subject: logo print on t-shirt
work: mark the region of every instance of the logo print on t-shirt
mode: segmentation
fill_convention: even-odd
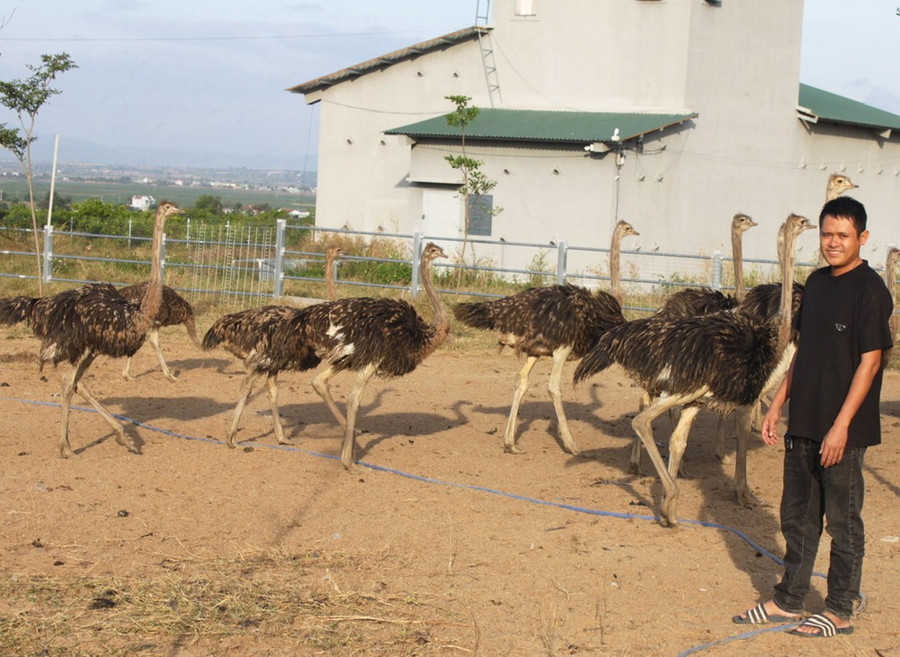
[[[847,328],[845,324],[837,323],[836,322],[835,327],[838,332],[842,332]]]

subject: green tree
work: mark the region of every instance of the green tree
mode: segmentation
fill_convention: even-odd
[[[193,206],[196,210],[214,215],[219,215],[223,213],[223,204],[220,197],[206,194],[197,197]]]
[[[77,67],[67,53],[51,55],[41,55],[41,66],[27,65],[32,74],[26,79],[7,81],[0,81],[0,103],[17,114],[21,128],[8,128],[6,123],[0,123],[0,145],[12,152],[22,165],[27,181],[37,261],[39,294],[43,295],[40,245],[35,208],[35,202],[33,184],[33,167],[31,144],[36,139],[33,135],[37,115],[41,108],[55,95],[61,92],[51,86],[57,75]]]
[[[481,169],[484,162],[468,157],[466,146],[466,128],[479,116],[480,108],[469,105],[470,97],[457,95],[444,97],[456,105],[456,109],[446,116],[447,124],[452,127],[459,127],[461,139],[461,156],[446,155],[445,159],[453,169],[460,171],[462,178],[462,184],[457,190],[463,198],[464,214],[464,232],[461,253],[462,262],[465,263],[465,253],[468,242],[473,201],[489,193],[498,184],[486,176]],[[495,215],[502,211],[502,208],[485,209],[489,215]],[[462,267],[457,271],[457,286],[461,285]],[[472,246],[472,257],[475,261],[474,245]]]

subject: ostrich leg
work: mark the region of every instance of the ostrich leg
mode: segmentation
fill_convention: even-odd
[[[278,373],[274,372],[269,374],[266,379],[266,388],[271,410],[275,432],[278,444],[284,445],[288,443],[284,433],[278,406],[278,390],[277,379]]]
[[[560,437],[566,451],[573,455],[578,456],[580,452],[569,430],[563,406],[561,392],[561,378],[563,368],[572,350],[571,344],[557,348],[552,355],[553,361],[548,386],[548,390],[555,409],[559,427]]]
[[[749,437],[751,432],[751,418],[755,404],[754,405],[739,407],[735,412],[737,424],[737,440],[734,481],[735,490],[738,502],[746,507],[759,502],[750,490],[747,479],[747,457]]]
[[[138,452],[135,444],[127,438],[122,424],[93,396],[85,385],[80,380],[95,358],[95,354],[87,351],[75,364],[68,376],[62,378],[61,395],[62,417],[61,423],[59,448],[61,457],[67,458],[73,454],[68,435],[69,413],[72,397],[75,392],[79,393],[113,429],[116,435],[116,442],[134,452]]]
[[[676,507],[677,509],[678,487],[661,456],[653,437],[652,422],[663,413],[669,409],[688,404],[706,394],[708,389],[705,387],[690,394],[659,397],[632,420],[632,428],[640,438],[644,447],[651,459],[664,487],[664,496],[660,515],[661,524],[674,527],[677,523]]]
[[[148,331],[147,338],[148,340],[154,348],[160,365],[164,375],[167,379],[173,382],[177,381],[177,377],[171,373],[164,358],[159,341],[159,328],[153,327]]]
[[[538,359],[536,356],[528,356],[524,365],[518,375],[518,384],[515,391],[504,436],[504,451],[508,453],[520,454],[525,452],[516,446],[515,434],[518,412],[521,401],[528,388],[528,380],[530,373]]]
[[[235,437],[242,413],[248,399],[256,383],[264,373],[254,371],[247,374],[242,382],[240,396],[234,411],[232,423],[226,435],[226,443],[228,447],[235,448]]]
[[[681,466],[690,430],[693,423],[700,409],[700,406],[687,406],[682,408],[676,425],[671,435],[669,442],[669,452],[668,473],[675,480],[681,471]]]
[[[164,375],[167,379],[173,382],[177,381],[177,377],[172,374],[165,361],[159,342],[159,329],[155,327],[151,327],[148,331],[147,336],[148,340],[154,348],[160,365]],[[124,367],[122,373],[123,378],[130,380],[136,379],[130,372],[133,356],[127,359]]]
[[[341,455],[341,460],[344,468],[349,470],[353,464],[353,457],[355,442],[355,425],[361,398],[367,383],[377,369],[377,364],[371,363],[359,372],[357,379],[347,398],[347,422]]]
[[[336,373],[335,369],[330,366],[314,378],[312,385],[314,389],[326,403],[329,409],[342,427],[346,429],[347,421],[334,400],[329,388],[328,383]]]

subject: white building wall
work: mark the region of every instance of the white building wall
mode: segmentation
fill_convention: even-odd
[[[514,17],[514,0],[495,0],[492,38],[503,107],[594,111],[687,110],[698,112],[698,118],[678,128],[647,135],[641,151],[630,145],[617,165],[616,153],[589,157],[581,146],[515,147],[468,142],[469,155],[484,161],[484,174],[497,182],[493,202],[504,209],[493,221],[493,238],[605,248],[617,219],[628,219],[642,235],[629,239],[623,248],[682,253],[730,252],[730,220],[736,212],[746,212],[760,224],[744,235],[745,257],[774,259],[776,227],[793,211],[817,220],[829,173],[842,170],[861,186],[854,195],[868,205],[872,237],[863,254],[881,265],[886,244],[900,244],[894,213],[900,199],[900,138],[878,139],[860,128],[806,127],[796,116],[803,0],[760,0],[714,4],[698,0],[570,0],[565,3],[536,0],[536,16]],[[475,106],[490,107],[479,44],[474,40],[394,65],[307,96],[307,102],[322,101],[317,218],[319,226],[404,232],[459,226],[461,210],[447,200],[457,180],[443,157],[456,149],[424,140],[412,146],[405,137],[385,136],[382,131],[453,111],[448,94],[470,95]],[[517,256],[515,248],[480,249],[479,254],[512,267],[527,268],[533,255]],[[798,240],[800,260],[815,260],[817,236],[810,230]],[[605,264],[574,254],[569,266],[605,270]]]

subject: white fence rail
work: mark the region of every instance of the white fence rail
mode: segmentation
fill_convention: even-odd
[[[304,296],[296,291],[306,283],[322,283],[323,244],[339,236],[366,241],[391,240],[397,245],[393,252],[405,254],[402,260],[363,256],[342,256],[343,262],[364,261],[401,263],[410,267],[411,278],[408,284],[385,284],[372,281],[341,279],[339,267],[336,274],[340,285],[394,288],[415,297],[419,294],[418,266],[422,243],[435,240],[456,257],[434,263],[438,267],[483,274],[505,280],[537,285],[568,282],[592,288],[609,287],[608,249],[584,247],[563,242],[545,244],[469,239],[464,261],[460,256],[463,240],[419,234],[372,233],[291,225],[280,219],[271,226],[194,223],[187,239],[164,239],[164,271],[180,282],[172,285],[193,302],[203,297],[239,307],[258,305],[283,296]],[[668,292],[683,286],[706,286],[727,291],[732,283],[730,257],[718,252],[707,255],[622,250],[622,282],[626,292],[626,308],[636,311],[652,311]],[[126,235],[99,235],[44,228],[41,276],[45,282],[90,282],[68,274],[77,261],[94,261],[149,268],[149,261],[124,258],[137,242],[149,242],[149,238]],[[14,266],[18,258],[36,259],[33,251],[0,250],[0,277],[37,278],[37,267]],[[778,269],[774,260],[745,259],[744,268],[748,284],[774,280]],[[91,245],[115,239],[122,247],[113,249],[107,243],[102,250],[115,253],[116,257],[92,256]],[[441,289],[441,293],[492,296],[488,293],[462,289]],[[503,266],[506,261],[531,263],[526,269]],[[314,250],[291,250],[285,244],[307,244]],[[814,265],[799,263],[801,273]],[[0,238],[5,232],[22,229],[0,228]]]

